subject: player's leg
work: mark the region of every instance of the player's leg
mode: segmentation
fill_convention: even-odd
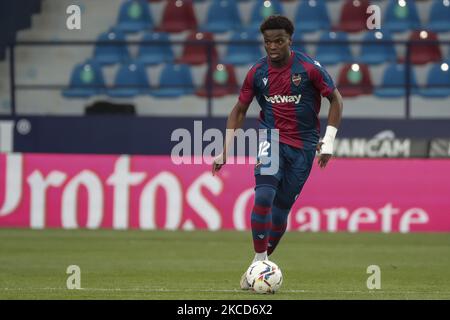
[[[278,154],[277,158],[272,157],[271,162],[255,166],[254,175],[255,173],[255,200],[251,215],[251,219],[252,237],[255,254],[253,261],[263,260],[267,260],[267,253],[269,234],[272,222],[271,212],[272,206],[280,179],[282,175],[283,161]],[[278,169],[273,175],[269,175],[265,174],[264,167],[269,167],[275,164]],[[245,271],[241,278],[240,287],[245,290],[250,287],[246,280],[246,274]],[[271,149],[267,149],[269,155],[271,156]]]
[[[289,153],[290,159],[289,163],[285,167],[284,174],[281,180],[280,185],[276,194],[272,208],[272,223],[271,230],[269,234],[267,255],[271,255],[286,231],[289,212],[301,192],[302,189],[308,178],[314,161],[315,151],[308,151],[291,148],[292,149]]]

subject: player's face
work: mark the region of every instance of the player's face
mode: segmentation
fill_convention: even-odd
[[[288,59],[290,55],[290,48],[292,41],[290,35],[283,29],[277,29],[275,30],[268,30],[264,31],[263,35],[264,39],[264,46],[268,56],[272,62],[281,62]]]

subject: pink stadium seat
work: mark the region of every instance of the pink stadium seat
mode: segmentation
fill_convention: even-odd
[[[189,64],[196,65],[206,63],[208,62],[208,42],[213,40],[213,34],[208,32],[192,32],[185,40],[192,42],[187,44],[184,47],[182,55],[179,60],[179,63]],[[217,61],[217,50],[213,45],[211,48],[211,61],[213,62]]]
[[[373,90],[373,87],[369,70],[368,66],[364,64],[345,64],[340,71],[338,79],[338,86],[339,90],[343,96],[348,97],[354,97],[367,94],[371,94]]]
[[[344,4],[341,9],[340,19],[336,29],[340,31],[351,32],[358,32],[367,30],[366,21],[369,16],[366,12],[367,8],[370,4],[368,0],[346,0]]]
[[[181,32],[189,30],[197,30],[197,22],[193,6],[192,0],[168,0],[166,6],[164,10],[162,19],[161,24],[158,29],[159,31],[170,32],[174,33],[177,32]]]
[[[208,72],[205,74],[204,85],[195,93],[199,96],[204,97],[208,97],[208,83],[212,83],[212,97],[221,97],[229,94],[233,94],[237,93],[238,87],[235,71],[233,66],[228,64],[218,64],[214,65],[213,72]]]

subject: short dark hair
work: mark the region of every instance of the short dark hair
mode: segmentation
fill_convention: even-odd
[[[287,17],[279,15],[272,15],[268,17],[262,22],[262,23],[260,27],[260,32],[263,33],[267,30],[282,29],[283,29],[291,36],[292,36],[294,32],[294,28],[293,24]]]

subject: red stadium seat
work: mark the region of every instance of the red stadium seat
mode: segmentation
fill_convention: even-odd
[[[373,87],[369,70],[368,66],[364,64],[358,64],[348,64],[344,65],[340,71],[338,79],[338,86],[339,90],[343,96],[348,97],[355,97],[360,95],[371,94],[373,90]]]
[[[182,55],[179,60],[178,63],[190,64],[194,65],[206,63],[208,62],[208,42],[213,40],[213,34],[208,32],[192,32],[186,39],[186,41],[190,41],[184,47]],[[217,49],[213,46],[211,48],[211,61],[214,63],[217,59]]]
[[[193,6],[192,0],[168,0],[164,10],[162,19],[160,27],[158,29],[159,31],[176,33],[174,32],[181,32],[189,30],[197,30],[197,22]]]
[[[410,37],[410,41],[422,42],[411,46],[411,63],[416,64],[424,64],[432,62],[438,62],[442,60],[442,53],[438,43],[430,44],[429,41],[436,41],[439,39],[435,33],[428,31],[414,31]]]
[[[203,87],[198,90],[196,94],[201,97],[208,97],[208,83],[212,83],[211,89],[212,91],[212,97],[221,97],[230,94],[235,94],[238,90],[238,86],[234,68],[232,65],[226,64],[218,64],[214,65],[213,72],[208,72],[205,74],[205,78]]]
[[[343,6],[341,10],[340,19],[336,29],[340,31],[351,32],[355,32],[366,31],[367,29],[366,21],[369,16],[367,13],[367,8],[370,4],[368,0],[347,0]]]

